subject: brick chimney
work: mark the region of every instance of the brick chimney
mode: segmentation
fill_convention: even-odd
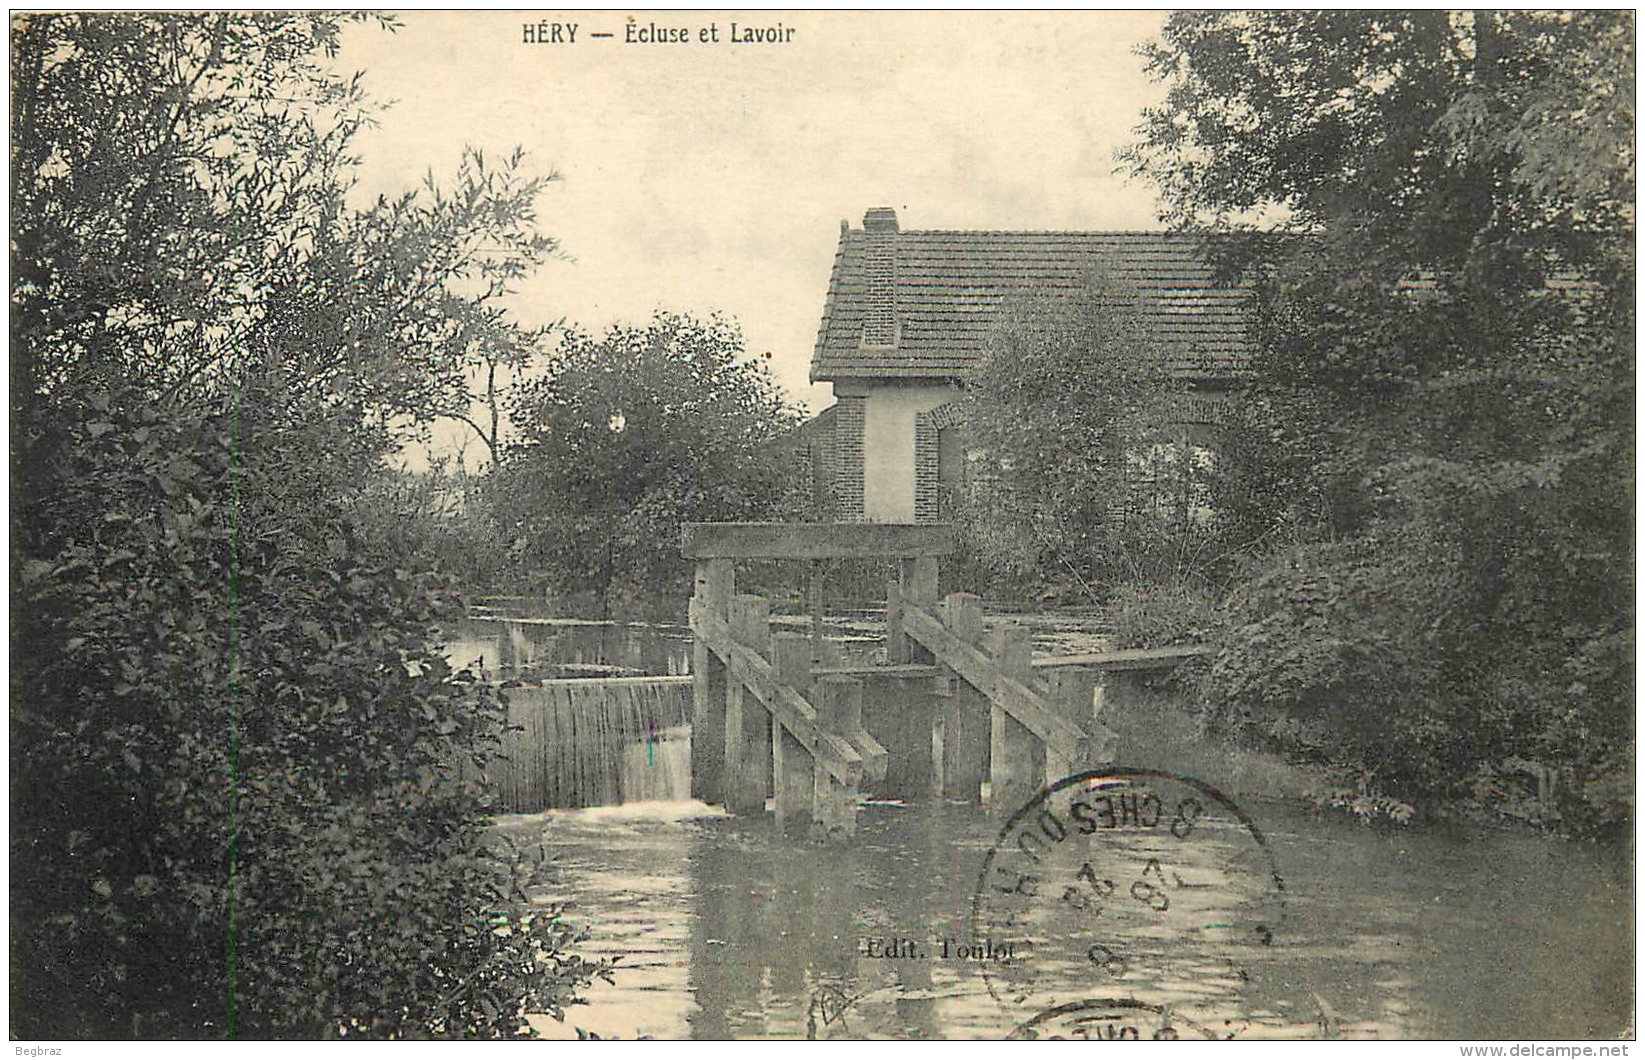
[[[892,207],[874,207],[865,212],[863,226],[866,234],[865,265],[868,308],[863,331],[863,346],[897,346],[898,334],[896,310],[896,279],[898,220]]]

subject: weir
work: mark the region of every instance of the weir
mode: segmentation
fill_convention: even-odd
[[[574,678],[505,684],[510,717],[504,758],[486,771],[500,806],[513,813],[695,797],[739,816],[763,816],[769,802],[779,828],[827,837],[853,834],[859,798],[956,800],[1009,813],[1049,782],[1114,759],[1114,735],[1103,722],[1107,672],[1170,668],[1209,649],[1190,646],[1034,658],[1027,628],[1009,619],[985,630],[982,600],[966,592],[939,595],[939,560],[953,550],[951,528],[930,524],[687,524],[681,550],[697,564],[690,609],[691,675]],[[831,559],[890,559],[882,649],[865,654],[824,638],[819,562]],[[811,607],[809,634],[774,630],[770,599],[736,592],[738,561],[792,560],[802,565]]]
[[[689,786],[689,726],[691,718],[691,677],[685,676],[548,680],[507,687],[509,729],[504,738],[504,757],[486,769],[492,788],[502,806],[512,812],[534,812],[552,808],[577,808],[651,800],[686,799]]]

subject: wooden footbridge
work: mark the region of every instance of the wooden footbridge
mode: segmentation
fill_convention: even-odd
[[[1013,622],[985,633],[980,598],[963,592],[938,598],[939,559],[953,551],[952,529],[935,524],[688,524],[683,531],[682,552],[697,565],[689,622],[693,633],[692,795],[741,815],[761,815],[770,795],[780,828],[827,837],[851,834],[861,792],[884,798],[945,798],[977,803],[986,780],[989,806],[1008,812],[1027,801],[1042,784],[1113,759],[1113,735],[1102,723],[1102,670],[1168,666],[1205,649],[1182,648],[1033,659],[1027,629]],[[818,562],[838,559],[894,560],[898,574],[887,587],[886,665],[847,665],[823,638]],[[786,560],[806,563],[812,614],[811,634],[772,632],[769,599],[736,592],[736,562]]]

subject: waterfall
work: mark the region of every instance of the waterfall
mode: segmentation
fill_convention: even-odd
[[[691,688],[690,677],[643,677],[552,680],[506,688],[510,725],[520,727],[505,737],[506,760],[492,765],[487,771],[505,811],[532,812],[552,808],[577,808],[654,800],[682,800],[689,797],[689,756]]]
[[[656,732],[654,740],[627,745],[623,764],[619,777],[619,802],[678,802],[690,798],[690,725],[680,725]]]

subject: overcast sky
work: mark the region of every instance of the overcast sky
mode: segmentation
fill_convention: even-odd
[[[414,185],[425,171],[452,173],[465,142],[500,154],[522,145],[534,165],[563,174],[539,202],[543,227],[573,260],[552,263],[523,288],[516,309],[532,323],[565,318],[597,332],[614,320],[645,320],[657,308],[722,311],[741,322],[751,353],[769,352],[780,382],[814,410],[830,403],[828,387],[808,385],[808,368],[842,218],[857,226],[868,206],[894,205],[903,228],[1156,229],[1153,190],[1115,174],[1113,155],[1162,88],[1144,78],[1134,48],[1158,31],[1164,13],[639,13],[633,14],[408,12],[396,34],[362,26],[348,31],[338,64],[363,71],[373,96],[394,104],[359,140],[363,191],[392,193]],[[522,26],[527,20],[578,24],[575,43],[525,44]],[[630,16],[637,26],[689,30],[690,44],[624,43]],[[787,44],[730,43],[732,26],[784,26]],[[700,34],[717,24],[719,43],[702,43]]]

